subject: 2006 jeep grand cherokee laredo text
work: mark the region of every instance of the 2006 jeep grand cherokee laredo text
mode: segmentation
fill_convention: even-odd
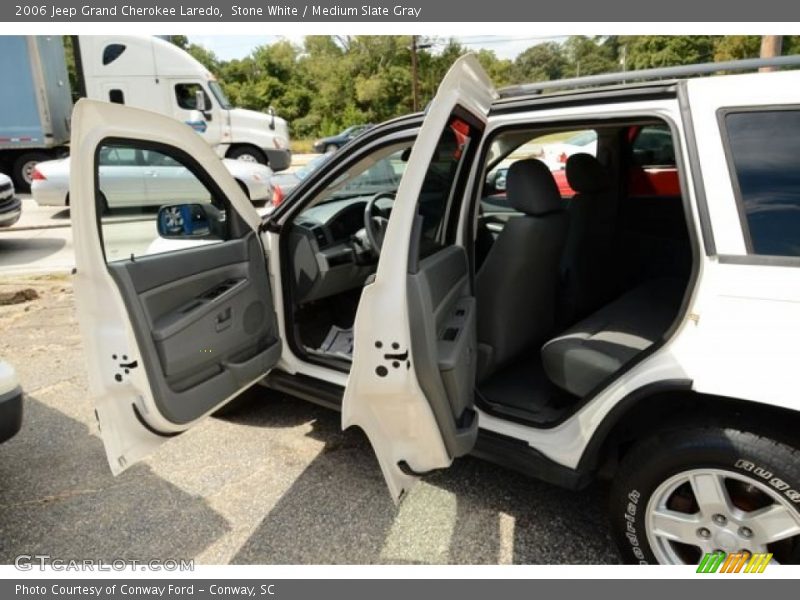
[[[111,469],[117,474],[162,443],[211,414],[254,382],[341,410],[343,427],[358,426],[368,435],[393,498],[399,499],[419,477],[469,453],[576,490],[598,476],[613,478],[609,517],[624,560],[637,563],[694,564],[712,550],[772,552],[777,562],[800,563],[800,397],[798,393],[800,302],[800,72],[791,71],[685,78],[683,70],[624,75],[634,82],[610,86],[619,75],[523,86],[497,93],[473,56],[456,61],[426,113],[383,123],[360,136],[299,185],[282,205],[262,220],[208,145],[187,126],[166,117],[118,105],[81,100],[73,116],[72,220],[77,262],[75,288],[93,398]],[[171,241],[157,250],[130,246],[124,229],[103,219],[96,156],[106,147],[157,151],[186,166],[196,176],[196,201],[161,207],[151,234]],[[589,130],[596,142],[568,156],[565,173],[573,197],[563,199],[542,151],[549,140],[567,139]],[[694,68],[693,74],[760,66],[752,62]],[[507,167],[504,189],[494,189],[489,172]],[[800,64],[791,56],[771,62]]]

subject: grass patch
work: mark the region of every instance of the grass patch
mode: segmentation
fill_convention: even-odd
[[[314,152],[313,147],[314,139],[302,139],[298,140],[296,139],[291,141],[291,149],[293,153],[298,154],[306,154]]]

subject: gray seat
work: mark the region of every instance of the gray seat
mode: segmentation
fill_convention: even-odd
[[[566,164],[566,175],[569,185],[576,193],[569,203],[569,230],[562,262],[562,293],[559,305],[559,323],[569,325],[590,314],[615,296],[614,258],[613,250],[618,208],[618,200],[610,173],[594,156],[584,153],[571,155]]]
[[[567,231],[568,218],[555,181],[548,167],[540,161],[528,159],[514,162],[507,173],[507,196],[509,204],[523,215],[509,219],[491,248],[476,276],[476,291],[478,315],[477,329],[479,346],[478,376],[480,380],[494,372],[526,348],[539,346],[553,333],[555,304],[559,278],[559,266]]]
[[[541,355],[544,369],[550,380],[559,387],[577,396],[583,397],[592,391],[595,387],[652,344],[663,336],[677,315],[686,282],[678,279],[664,278],[649,281],[633,289],[542,346]]]

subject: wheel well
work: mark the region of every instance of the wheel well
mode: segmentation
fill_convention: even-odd
[[[253,144],[245,143],[234,143],[229,146],[225,153],[226,158],[230,158],[234,152],[240,149],[245,149],[249,150],[253,152],[254,156],[261,156],[268,160],[264,151],[259,148]]]
[[[580,468],[596,472],[602,478],[613,476],[620,461],[637,442],[666,430],[693,427],[731,427],[770,437],[774,439],[797,447],[800,428],[800,412],[757,402],[675,389],[657,392],[640,397],[616,417],[612,414],[606,417],[614,421],[600,427],[592,440],[588,444],[580,463]]]

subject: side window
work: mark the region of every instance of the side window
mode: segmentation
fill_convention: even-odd
[[[753,111],[726,114],[724,124],[727,136],[729,157],[732,164],[735,189],[745,221],[743,225],[752,245],[752,253],[763,255],[800,257],[800,110],[774,110],[770,111]]]
[[[418,213],[422,218],[422,225],[420,234],[419,253],[420,258],[433,254],[447,243],[448,210],[458,197],[456,186],[459,184],[460,166],[465,162],[465,158],[475,150],[474,140],[478,132],[465,121],[453,116],[442,132],[425,176],[418,201]]]
[[[114,103],[121,104],[125,105],[124,94],[121,89],[110,89],[109,92],[109,102]]]
[[[199,108],[201,110],[210,110],[212,106],[210,98],[200,84],[194,83],[175,84],[175,93],[176,101],[179,107],[186,110],[195,110]],[[198,107],[196,101],[198,92],[202,93],[204,100],[204,107]]]
[[[122,44],[109,44],[104,48],[103,53],[102,59],[103,65],[107,65],[113,62],[122,55],[122,53],[126,50],[126,46]]]
[[[633,126],[629,129],[630,151],[630,163],[628,177],[628,196],[632,198],[678,198],[681,194],[672,134],[667,124],[659,125]]]
[[[562,197],[571,198],[575,193],[567,182],[565,170],[566,162],[573,154],[586,153],[596,157],[598,135],[595,129],[583,129],[559,132],[542,135],[529,132],[512,132],[498,136],[493,142],[489,155],[489,162],[491,167],[486,176],[484,187],[483,200],[491,205],[506,206],[505,196],[508,170],[512,164],[520,160],[535,159],[544,162],[551,170]]]
[[[633,164],[643,167],[674,167],[676,163],[674,148],[671,132],[666,125],[648,125],[640,128],[636,133],[631,145]]]
[[[101,220],[100,224],[106,259],[110,262],[183,249],[192,246],[218,243],[228,238],[225,199],[216,195],[191,171],[184,158],[167,150],[144,149],[131,144],[114,142],[98,147],[97,172],[99,191],[97,199]]]

